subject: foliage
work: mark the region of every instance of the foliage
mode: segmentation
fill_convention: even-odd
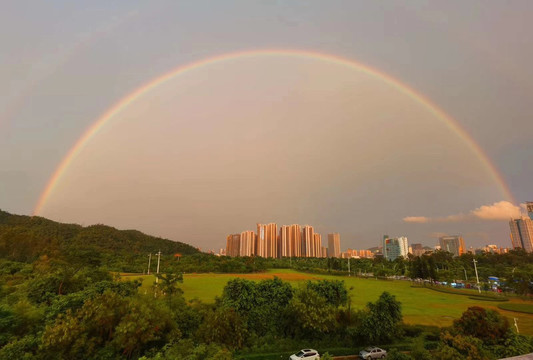
[[[474,337],[459,335],[453,335],[450,333],[445,331],[441,337],[441,343],[435,354],[435,359],[440,360],[466,359],[477,360],[484,360],[490,357],[482,349],[482,341]]]
[[[361,337],[365,337],[372,343],[385,343],[393,339],[398,336],[401,329],[400,325],[402,320],[401,307],[401,303],[396,300],[395,296],[387,292],[383,292],[376,302],[367,304],[368,312],[363,318],[359,333]]]
[[[328,303],[326,299],[313,290],[307,287],[304,287],[297,290],[288,308],[287,315],[287,331],[291,334],[300,337],[313,339],[318,338],[322,334],[330,332],[335,328],[335,316],[334,307]]]
[[[54,324],[47,326],[44,332],[42,340],[42,350],[48,354],[57,354],[57,356],[65,358],[98,357],[99,352],[106,348],[115,350],[129,356],[135,352],[140,352],[146,344],[168,337],[172,338],[179,335],[174,324],[170,321],[171,317],[168,311],[156,302],[148,301],[142,297],[126,298],[106,290],[102,295],[86,301],[82,307],[74,313],[70,310],[63,316],[59,316]]]
[[[292,286],[276,277],[274,279],[264,280],[257,283],[243,279],[235,279],[228,282],[224,289],[221,301],[224,305],[233,309],[247,322],[247,328],[260,336],[270,333],[274,333],[278,329],[283,321],[284,311],[289,303],[293,296]]]
[[[502,316],[497,311],[491,310],[487,310],[481,307],[475,306],[467,309],[462,315],[460,319],[454,321],[453,328],[459,333],[468,336],[472,336],[477,338],[487,344],[496,344],[500,339],[504,337],[510,327],[508,320]]]
[[[172,309],[173,300],[176,294],[182,295],[183,291],[178,287],[178,283],[183,283],[183,274],[179,273],[175,274],[168,273],[166,274],[157,274],[157,280],[160,281],[156,283],[155,286],[167,299],[168,304]]]
[[[463,358],[474,359],[500,358],[507,357],[533,352],[533,344],[531,338],[519,335],[513,332],[507,320],[497,312],[493,310],[488,310],[478,307],[472,307],[463,313],[460,319],[456,320],[452,328],[443,332],[441,336],[438,352],[438,359],[451,359],[460,356]]]
[[[79,225],[58,223],[41,217],[13,215],[0,210],[0,257],[19,262],[32,262],[45,254],[53,258],[68,257],[75,254],[80,261],[91,262],[96,260],[110,268],[121,271],[142,271],[145,263],[145,254],[161,250],[164,254],[196,254],[198,250],[187,244],[149,236],[134,230],[125,230],[121,231],[111,227],[102,225],[96,225],[85,227]],[[68,278],[79,266],[71,259],[66,263],[74,268],[65,269],[64,277]],[[135,269],[136,264],[142,265]],[[91,255],[97,255],[98,259]]]
[[[164,346],[162,350],[152,357],[143,356],[138,360],[172,360],[176,359],[187,360],[229,360],[234,359],[230,351],[216,344],[201,344],[197,346],[194,344],[192,340],[180,340],[177,342],[171,342]]]
[[[325,352],[325,353],[321,355],[321,360],[333,360],[333,356],[332,356],[327,352]]]
[[[242,348],[247,339],[248,333],[245,322],[234,309],[221,307],[209,312],[207,316],[199,327],[197,337],[206,343],[215,343],[223,345],[231,349],[237,349]]]
[[[414,345],[412,350],[410,354],[411,358],[418,360],[432,360],[433,358],[432,354],[426,349],[424,345],[424,341],[423,337],[419,337],[414,341]]]
[[[330,305],[337,307],[342,305],[346,305],[348,298],[348,293],[344,283],[344,281],[338,280],[333,281],[325,280],[320,280],[315,282],[309,281],[307,283],[307,287],[326,299],[326,302]]]
[[[387,360],[408,360],[415,359],[419,360],[419,358],[415,358],[401,352],[396,349],[391,349],[387,354]]]

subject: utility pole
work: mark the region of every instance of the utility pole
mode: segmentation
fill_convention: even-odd
[[[478,273],[476,264],[477,262],[474,258],[473,261],[475,269],[476,278],[477,282],[478,291],[481,295],[481,291],[479,281]]]
[[[160,265],[160,261],[161,251],[159,250],[157,254],[158,256],[157,270],[157,274],[159,274]],[[156,276],[156,283],[158,283],[158,279]]]
[[[350,267],[350,257],[348,257],[348,275],[351,276]]]
[[[151,258],[151,253],[149,254],[148,269],[147,274],[150,275]]]

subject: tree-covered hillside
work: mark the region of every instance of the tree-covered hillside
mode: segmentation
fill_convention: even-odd
[[[104,225],[96,225],[84,227],[76,224],[64,224],[36,216],[28,216],[14,215],[0,210],[0,258],[16,261],[31,263],[42,255],[53,256],[67,252],[71,253],[82,248],[98,252],[104,263],[115,269],[118,262],[130,263],[140,256],[144,259],[149,253],[154,253],[160,250],[167,255],[176,253],[187,254],[194,254],[200,252],[195,248],[187,244],[147,235],[135,230],[120,230]]]

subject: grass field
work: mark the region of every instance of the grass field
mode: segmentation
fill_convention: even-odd
[[[441,326],[448,326],[464,312],[469,306],[479,306],[497,310],[509,319],[510,323],[514,324],[513,318],[517,319],[519,329],[521,333],[533,335],[533,314],[513,312],[498,308],[499,302],[493,301],[481,301],[457,294],[434,291],[430,289],[411,287],[411,282],[399,280],[394,281],[386,280],[365,279],[354,277],[343,277],[303,273],[290,270],[271,270],[265,273],[251,274],[184,274],[184,282],[179,286],[183,289],[185,298],[189,300],[196,298],[204,302],[213,302],[216,296],[220,296],[225,285],[228,281],[236,277],[257,280],[267,279],[275,276],[296,286],[303,281],[309,280],[328,279],[344,280],[352,298],[352,309],[363,309],[368,302],[376,300],[383,291],[387,291],[396,296],[402,304],[402,311],[405,323]],[[132,275],[122,277],[129,280],[144,279],[140,292],[149,292],[156,277],[149,275],[138,276]],[[522,300],[512,299],[505,304],[524,304]],[[463,290],[473,295],[477,294],[470,290]]]
[[[498,307],[499,309],[528,314],[533,314],[533,304],[529,303],[508,303],[504,304],[499,304]]]

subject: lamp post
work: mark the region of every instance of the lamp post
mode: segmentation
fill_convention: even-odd
[[[348,257],[348,276],[351,276],[350,267],[350,257]]]
[[[159,250],[157,254],[158,257],[157,270],[156,274],[159,274],[160,265],[160,261],[161,251]],[[156,277],[156,283],[158,283],[158,277]]]
[[[477,262],[474,258],[473,261],[475,269],[476,278],[477,282],[478,291],[481,295],[481,291],[479,281],[478,273],[476,264]]]

